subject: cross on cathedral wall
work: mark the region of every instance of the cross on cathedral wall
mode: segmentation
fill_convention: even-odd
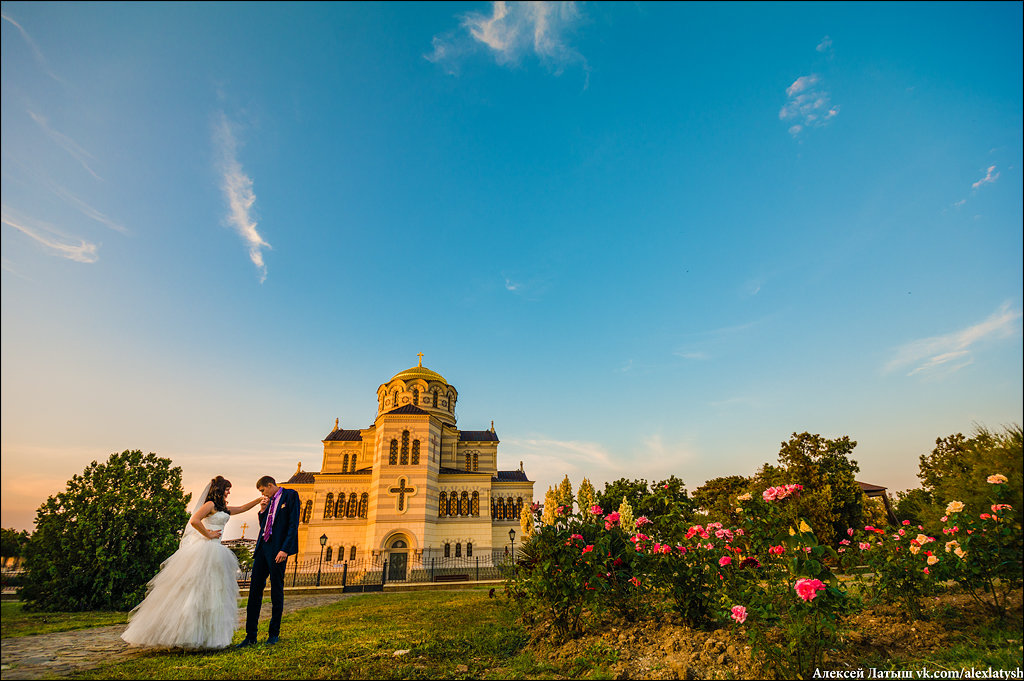
[[[389,493],[398,496],[397,505],[397,510],[401,512],[404,511],[405,505],[405,497],[407,493],[411,495],[416,492],[416,487],[406,487],[406,482],[405,478],[399,478],[399,486],[389,488]]]

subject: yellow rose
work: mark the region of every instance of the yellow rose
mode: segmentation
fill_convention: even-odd
[[[987,482],[991,484],[1003,484],[1009,481],[1008,480],[1007,477],[1001,474],[988,475]]]
[[[931,538],[923,534],[920,534],[915,537],[915,541],[922,546],[931,541]]]
[[[959,545],[957,541],[953,540],[946,543],[945,546],[945,551],[948,552],[952,551],[955,548],[959,548]]]
[[[959,501],[952,501],[947,505],[946,510],[947,515],[949,514],[961,512],[964,508],[964,504]]]
[[[808,532],[808,533],[812,531],[812,528],[803,520],[800,521],[799,530],[802,532]]]
[[[752,496],[750,493],[746,493],[737,497],[738,502],[739,501],[746,501],[751,500]]]
[[[962,548],[958,546],[954,551],[955,555],[962,559],[965,557],[966,553]]]
[[[911,553],[915,555],[920,551],[920,547],[916,544],[911,544],[910,548],[909,549]]]
[[[932,556],[928,556],[927,561],[928,565],[933,565],[939,561],[938,557],[931,555]]]

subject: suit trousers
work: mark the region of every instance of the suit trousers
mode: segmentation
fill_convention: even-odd
[[[269,576],[272,608],[268,632],[268,636],[273,637],[278,636],[283,612],[283,599],[284,581],[287,561],[274,562],[278,551],[265,543],[262,543],[254,555],[254,563],[251,576],[249,595],[247,604],[246,637],[251,640],[256,639],[260,614],[266,582]]]

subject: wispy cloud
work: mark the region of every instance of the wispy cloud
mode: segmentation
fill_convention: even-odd
[[[908,376],[925,373],[952,373],[974,362],[971,352],[972,346],[987,340],[1009,337],[1019,332],[1017,320],[1021,318],[1021,311],[1011,309],[1010,303],[1004,303],[998,310],[983,321],[960,330],[944,335],[915,340],[897,349],[895,355],[885,366],[886,372],[909,368]]]
[[[113,220],[78,197],[62,187],[53,183],[48,183],[52,191],[66,201],[74,206],[86,216],[104,225],[113,230],[126,235],[129,234],[129,230]]]
[[[987,168],[986,175],[972,184],[972,189],[976,190],[984,184],[993,183],[999,178],[999,172],[996,172],[996,165],[992,165]]]
[[[77,244],[71,243],[51,226],[40,223],[28,224],[32,221],[10,215],[6,206],[4,206],[0,218],[4,224],[18,230],[38,243],[48,250],[51,254],[81,263],[95,263],[98,259],[98,245],[82,240]]]
[[[507,2],[500,0],[493,2],[490,15],[471,11],[460,19],[460,30],[433,37],[431,54],[424,56],[430,61],[442,65],[452,74],[457,73],[459,62],[463,57],[481,47],[501,65],[516,65],[527,55],[535,56],[555,73],[560,74],[567,66],[578,63],[586,70],[586,61],[578,51],[568,44],[566,35],[579,22],[581,15],[575,2]]]
[[[816,51],[820,53],[831,53],[832,42],[831,38],[826,34],[816,47]]]
[[[797,78],[786,90],[787,101],[778,114],[780,119],[791,124],[788,130],[793,137],[797,137],[805,128],[826,126],[839,114],[840,106],[831,104],[829,92],[823,88],[820,76],[814,73]]]
[[[60,83],[65,82],[51,70],[45,57],[34,41],[24,28],[20,24],[5,13],[0,13],[0,17],[18,29],[24,39],[31,49],[37,62],[49,77]]]
[[[95,160],[93,156],[68,136],[52,128],[44,117],[32,111],[28,111],[30,116],[43,130],[46,134],[80,163],[86,171],[90,173],[97,180],[103,181],[103,178],[98,175],[90,166],[88,161]]]
[[[522,285],[519,283],[515,282],[510,279],[506,277],[505,280],[505,286],[506,290],[514,292],[520,289]]]
[[[710,359],[710,354],[704,351],[679,350],[672,353],[676,356],[690,360],[705,360]]]
[[[213,137],[219,156],[219,170],[222,176],[222,188],[228,203],[229,210],[226,221],[242,238],[248,247],[250,259],[261,273],[260,283],[266,280],[267,270],[263,258],[263,248],[271,248],[257,230],[257,223],[253,215],[256,198],[253,189],[253,181],[244,171],[237,157],[237,141],[232,125],[225,114],[221,113],[215,125]]]

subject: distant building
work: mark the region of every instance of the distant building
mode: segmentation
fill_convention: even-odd
[[[336,419],[334,429],[326,435],[320,472],[303,471],[300,463],[294,475],[281,485],[298,491],[302,503],[298,560],[317,559],[321,554],[321,535],[328,537],[322,554],[325,564],[364,558],[387,558],[394,568],[423,560],[425,551],[438,557],[491,556],[491,549],[502,550],[509,542],[509,529],[518,529],[522,508],[533,503],[533,485],[520,465],[518,470],[498,470],[498,438],[492,421],[490,430],[460,430],[456,424],[455,407],[459,392],[440,375],[422,365],[422,354],[418,365],[397,374],[377,388],[378,411],[373,425],[362,429],[343,429]]]

